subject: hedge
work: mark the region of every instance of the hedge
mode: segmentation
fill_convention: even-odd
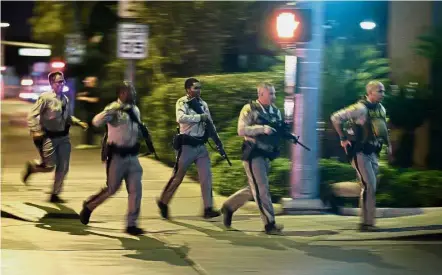
[[[233,130],[228,128],[229,134],[226,135],[224,129],[237,123],[231,121],[237,120],[240,111],[243,105],[251,100],[256,98],[256,85],[261,82],[265,81],[273,83],[278,92],[279,100],[283,100],[283,80],[281,75],[269,73],[249,73],[245,74],[231,74],[208,76],[196,76],[202,83],[202,97],[208,104],[215,124],[219,132],[226,147],[231,147],[227,143],[225,139],[232,136]],[[170,164],[174,162],[175,157],[174,152],[170,145],[174,134],[176,133],[175,110],[175,106],[177,99],[185,95],[184,86],[185,78],[177,78],[172,80],[169,84],[161,86],[154,90],[150,96],[145,97],[141,100],[142,118],[152,132],[153,140],[155,146],[158,154],[164,162]],[[228,148],[228,153],[235,154],[236,148]]]
[[[208,104],[223,143],[232,163],[232,168],[214,151],[209,148],[211,155],[214,190],[219,194],[227,196],[248,185],[247,180],[240,158],[240,151],[242,140],[236,133],[237,120],[241,107],[250,100],[256,98],[256,84],[262,81],[272,82],[276,87],[278,99],[277,106],[282,106],[283,96],[280,91],[283,91],[283,81],[281,75],[268,73],[250,73],[248,74],[233,74],[210,76],[198,76],[202,83],[202,96]],[[380,182],[377,192],[377,204],[381,207],[411,207],[442,206],[442,171],[425,171],[397,170],[387,166],[380,166]],[[170,165],[174,163],[175,153],[171,146],[172,137],[176,133],[175,106],[177,99],[184,95],[183,83],[185,79],[174,79],[168,84],[157,88],[150,96],[143,98],[142,105],[143,118],[152,132],[154,144],[162,161]],[[327,159],[321,159],[319,163],[320,183],[320,196],[325,202],[329,185],[338,182],[356,180],[356,172],[349,164]],[[290,160],[283,157],[272,162],[270,173],[270,188],[274,202],[289,194]],[[196,167],[191,166],[188,174],[197,179]]]

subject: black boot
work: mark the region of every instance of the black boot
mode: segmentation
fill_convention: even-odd
[[[275,222],[271,222],[273,223],[266,224],[265,227],[265,233],[269,235],[280,235],[282,233],[282,229],[285,228],[281,225],[275,224]]]
[[[360,232],[378,232],[380,231],[379,228],[373,225],[363,224],[359,224],[359,228],[358,228]]]
[[[52,194],[49,201],[53,203],[66,203],[66,201],[62,199],[56,194]]]
[[[87,225],[89,222],[92,211],[88,208],[87,207],[85,203],[83,204],[83,208],[79,215],[80,216],[80,220],[82,224]]]
[[[126,228],[125,232],[131,235],[138,236],[138,235],[142,235],[146,232],[144,230],[136,226],[130,226]]]
[[[206,219],[208,219],[220,216],[221,215],[220,211],[216,210],[215,210],[211,207],[209,207],[204,209],[204,213],[203,217]]]
[[[163,219],[169,219],[169,215],[168,206],[169,205],[165,204],[159,200],[157,200],[157,206],[159,207],[160,213]]]
[[[28,185],[27,181],[32,173],[32,166],[30,162],[26,162],[25,168],[23,172],[22,173],[22,182],[26,185]]]
[[[233,210],[232,212],[228,207],[224,206],[223,206],[221,210],[221,211],[223,215],[223,223],[225,227],[230,228],[231,226],[233,214]]]

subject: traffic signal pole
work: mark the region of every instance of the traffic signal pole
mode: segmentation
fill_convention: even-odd
[[[295,4],[298,9],[311,9],[311,28],[312,36],[310,42],[300,43],[296,43],[296,48],[290,50],[296,57],[296,68],[295,99],[293,115],[293,130],[295,134],[300,136],[300,140],[310,147],[312,151],[306,151],[299,146],[293,145],[291,152],[292,163],[290,183],[290,198],[283,198],[282,205],[285,213],[317,213],[324,209],[322,202],[319,198],[319,171],[318,167],[319,153],[319,146],[317,126],[318,119],[320,118],[320,102],[322,63],[322,56],[324,41],[323,19],[324,15],[324,3],[321,1],[300,1]]]

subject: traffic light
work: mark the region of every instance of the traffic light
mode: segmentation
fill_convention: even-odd
[[[312,39],[311,28],[312,23],[311,20],[311,9],[280,8],[275,11],[272,17],[272,31],[275,41],[281,44],[291,44],[303,42],[308,42]]]

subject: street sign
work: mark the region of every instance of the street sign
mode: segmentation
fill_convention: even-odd
[[[85,53],[85,44],[81,34],[67,34],[65,37],[65,58],[67,63],[70,64],[79,64],[83,61],[83,57]]]
[[[118,25],[118,35],[117,56],[118,58],[127,59],[143,59],[147,57],[148,43],[148,25],[129,23],[122,23]]]

